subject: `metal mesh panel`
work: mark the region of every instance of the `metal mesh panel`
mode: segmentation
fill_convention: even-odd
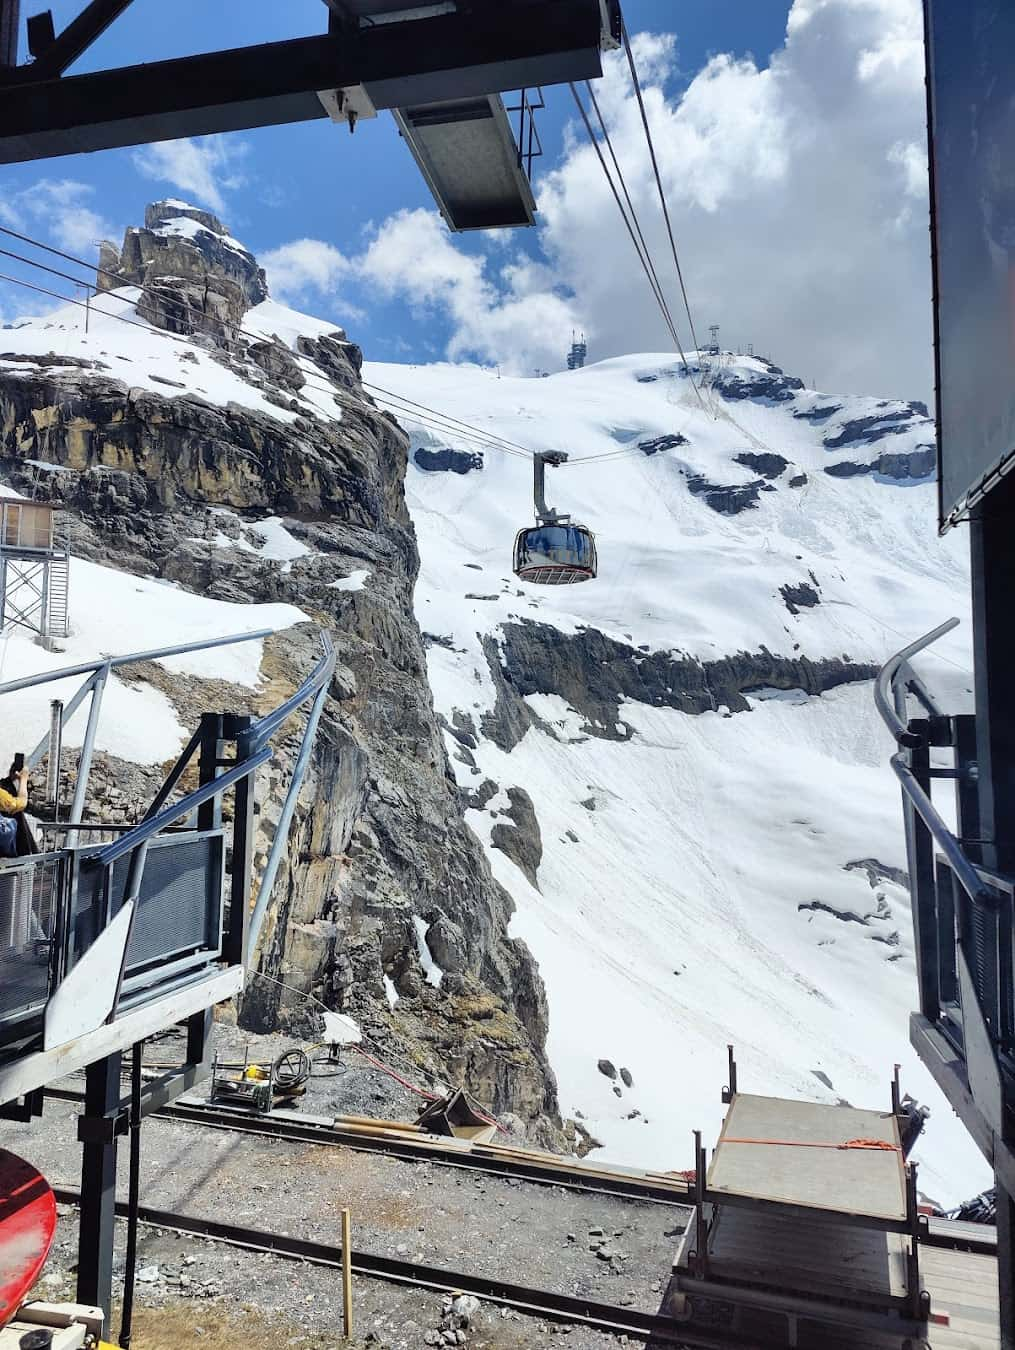
[[[154,840],[147,855],[138,907],[127,952],[127,976],[149,965],[164,963],[176,956],[195,951],[218,952],[221,940],[223,839],[220,833],[168,837]],[[103,928],[105,869],[91,859],[82,861],[73,911],[70,939],[70,964],[79,958]],[[129,854],[112,865],[110,915],[115,915],[123,905],[130,865]]]
[[[49,995],[52,942],[60,892],[62,859],[41,854],[36,861],[0,866],[0,1021],[18,1017],[44,1005]]]
[[[184,951],[211,947],[217,949],[222,885],[221,856],[221,836],[209,836],[169,841],[150,849],[145,867],[138,911],[134,923],[127,956],[127,972]],[[118,901],[125,884],[130,858],[123,858],[114,867],[114,882],[120,880]]]
[[[970,967],[970,971],[978,997],[989,1015],[996,997],[996,922],[993,916],[976,906],[968,905],[969,941],[967,945],[967,957]]]

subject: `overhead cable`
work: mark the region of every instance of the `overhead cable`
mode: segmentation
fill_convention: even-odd
[[[633,244],[644,272],[675,346],[688,373],[692,386],[703,410],[709,412],[696,381],[695,381],[659,281],[657,272],[647,249],[643,252],[632,222],[629,218],[607,165],[587,112],[574,83],[570,83],[571,92],[616,203]],[[624,181],[618,165],[618,176]]]
[[[643,253],[631,221],[628,216],[615,183],[610,173],[587,112],[573,81],[569,86],[576,105],[584,123],[590,142],[594,149],[623,221],[672,339],[683,357],[683,351],[665,299],[656,279],[653,275],[654,271]]]
[[[362,381],[364,388],[377,390],[388,398],[395,398],[452,425],[456,423],[472,436],[479,436],[493,448],[498,446],[530,458],[533,453],[530,449],[519,445],[496,433],[482,430],[400,395]],[[0,233],[14,238],[74,264],[86,270],[109,278],[122,284],[124,279],[116,273],[88,262],[71,254],[4,226],[0,225]],[[1,254],[69,281],[76,285],[89,285],[90,283],[21,255],[0,249]],[[207,321],[208,315],[202,310],[184,300],[173,300],[174,306],[201,321]],[[236,324],[235,331],[249,340],[260,343],[266,340],[264,333],[255,333]],[[338,398],[334,386],[323,381],[314,385],[308,380],[312,387]],[[205,349],[184,335],[174,334],[161,330],[169,337]],[[145,328],[150,327],[119,315],[107,314],[107,316]],[[62,296],[52,292],[44,292],[71,303],[82,304],[71,297]],[[147,307],[136,303],[136,311],[143,312]],[[13,283],[18,284],[16,278],[9,278]]]
[[[677,275],[689,324],[695,351],[699,353],[701,349],[695,332],[687,292],[679,259],[665,191],[664,189],[634,56],[625,22],[622,18],[622,36],[648,147]]]
[[[650,272],[656,294],[671,332],[676,338],[676,331],[665,295],[661,284],[624,176],[619,164],[608,129],[590,80],[585,82],[585,87],[594,110],[618,180],[623,193],[630,217],[640,242],[642,254]]]
[[[440,435],[464,439],[481,449],[504,453],[531,460],[533,451],[494,432],[480,428],[388,389],[362,380],[363,387],[379,406]],[[93,305],[90,300],[82,300],[11,275],[0,273],[0,280],[133,327],[209,355],[209,348],[192,337],[158,328],[149,323]],[[1,225],[0,232],[61,258],[89,272],[93,271],[122,283],[123,277]],[[323,378],[317,380],[307,377],[306,387],[326,395],[342,408],[362,413],[363,404]],[[91,286],[90,282],[18,253],[0,248],[1,255],[76,285]],[[636,452],[622,449],[568,458],[567,464],[589,463],[628,456]],[[155,312],[151,307],[118,295],[112,289],[101,294],[112,300],[132,304],[136,313]],[[174,300],[173,305],[201,321],[207,321],[209,316],[186,301]],[[235,326],[236,333],[258,343],[265,341],[265,335]]]
[[[532,452],[493,434],[394,394],[379,390],[376,395],[371,395],[377,403],[442,435],[454,435],[471,440],[480,447],[531,459]],[[160,336],[208,354],[208,349],[192,338],[164,330],[154,330],[152,325],[96,307],[90,303],[7,274],[0,274],[0,279],[147,332],[158,331]],[[307,387],[332,397],[340,406],[354,410],[362,410],[362,402],[344,396],[337,387],[322,380],[316,381],[307,378]],[[8,250],[0,249],[0,254],[77,285],[89,284],[67,273]],[[205,314],[180,301],[180,307],[206,318]],[[237,330],[262,342],[263,335]],[[135,311],[141,313],[150,308],[135,302]],[[126,300],[108,291],[109,297]]]

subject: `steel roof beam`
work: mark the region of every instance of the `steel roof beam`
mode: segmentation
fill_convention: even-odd
[[[91,0],[29,69],[33,80],[50,78],[61,75],[74,63],[131,4],[134,0]]]
[[[9,69],[16,66],[18,51],[18,38],[20,18],[20,0],[0,0],[0,79],[2,79]]]
[[[502,0],[495,12],[445,15],[403,23],[369,26],[354,34],[335,33],[81,75],[0,87],[0,164],[315,119],[327,115],[317,93],[364,84],[376,108],[389,109],[597,77],[601,74],[599,0],[553,0],[538,7]]]

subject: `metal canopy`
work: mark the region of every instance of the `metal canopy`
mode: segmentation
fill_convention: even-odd
[[[610,44],[619,19],[618,0],[487,0],[460,8],[453,0],[326,0],[331,18],[328,34],[66,77],[61,74],[130,1],[91,0],[77,20],[57,36],[48,25],[36,25],[31,36],[35,65],[9,66],[0,50],[0,164],[327,117],[351,123],[384,109],[392,110],[448,224],[455,230],[532,223],[535,203],[500,96],[501,92],[599,77],[602,47]],[[18,0],[0,0],[0,21],[17,13]]]
[[[450,229],[461,230],[534,225],[536,201],[521,162],[502,99],[498,94],[484,97],[394,110],[395,120]]]

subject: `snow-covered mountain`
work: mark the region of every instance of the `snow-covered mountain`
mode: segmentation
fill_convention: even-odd
[[[920,1156],[924,1190],[947,1201],[986,1184],[986,1166],[907,1044],[908,1017],[916,996],[899,793],[885,764],[892,746],[874,711],[870,674],[890,653],[966,605],[965,539],[935,533],[932,426],[921,406],[818,395],[762,360],[724,357],[702,402],[671,355],[622,358],[541,379],[502,378],[480,367],[365,365],[366,381],[533,450],[567,450],[570,464],[548,472],[548,499],[597,532],[599,579],[581,586],[545,588],[518,581],[509,568],[514,531],[532,520],[531,467],[522,459],[400,417],[415,437],[406,490],[423,557],[415,610],[429,642],[429,676],[472,827],[488,845],[495,873],[518,903],[512,930],[528,940],[548,987],[551,1053],[564,1114],[576,1114],[614,1158],[660,1167],[688,1166],[692,1127],[715,1134],[728,1043],[735,1043],[744,1089],[886,1104],[892,1064],[902,1062],[905,1087],[934,1108]],[[929,680],[953,696],[967,686],[968,657],[961,632],[924,663]],[[530,797],[542,847],[503,850],[509,830],[534,833],[516,789]],[[600,1058],[631,1071],[633,1088],[598,1071]]]
[[[632,356],[541,379],[504,378],[480,367],[365,365],[363,374],[413,437],[405,490],[422,560],[414,597],[433,696],[459,791],[447,781],[409,601],[416,559],[402,495],[405,443],[359,387],[358,352],[335,328],[264,299],[260,269],[208,214],[164,202],[112,261],[125,283],[93,301],[88,335],[75,306],[0,333],[0,418],[5,474],[22,491],[47,475],[75,530],[71,606],[76,632],[62,658],[17,637],[4,646],[4,677],[105,652],[309,617],[332,626],[344,668],[330,704],[316,781],[328,800],[296,823],[328,837],[327,869],[290,878],[272,958],[287,980],[364,1018],[373,1035],[461,1065],[491,1101],[537,1125],[556,1118],[541,1045],[547,1016],[531,961],[505,934],[508,904],[461,819],[461,808],[516,909],[509,931],[530,945],[548,989],[549,1053],[562,1108],[617,1160],[666,1169],[690,1166],[692,1127],[716,1134],[728,1042],[736,1046],[743,1088],[887,1106],[892,1064],[934,1113],[920,1149],[922,1189],[948,1203],[986,1185],[988,1169],[907,1045],[908,1016],[916,995],[899,800],[871,695],[872,672],[893,650],[966,606],[965,539],[934,530],[933,428],[920,405],[821,395],[761,359],[715,357],[700,399],[689,374],[671,355]],[[510,572],[513,533],[533,519],[530,462],[411,412],[406,398],[530,450],[567,450],[570,463],[547,474],[550,501],[597,531],[600,578],[572,588],[535,587]],[[151,759],[172,755],[187,721],[160,693],[119,687],[105,752],[130,760],[140,753],[128,723],[147,718]],[[961,629],[923,663],[928,679],[954,701],[969,679]],[[240,690],[266,675],[259,652],[221,673]],[[205,306],[212,332],[188,344],[192,306]],[[47,715],[40,700],[17,711],[33,724]],[[198,678],[212,672],[190,658],[179,667]]]

